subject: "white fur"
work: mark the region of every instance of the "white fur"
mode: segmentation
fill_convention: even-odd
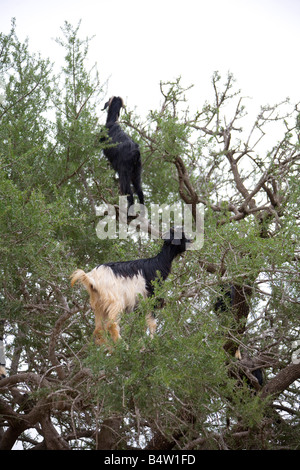
[[[72,276],[71,285],[78,281],[82,283],[90,294],[90,303],[95,315],[95,329],[94,333],[97,343],[101,345],[104,341],[103,336],[103,331],[108,331],[111,335],[114,341],[120,338],[119,328],[120,314],[127,311],[128,312],[132,311],[138,302],[139,296],[146,297],[147,293],[145,281],[144,277],[140,274],[130,277],[116,276],[110,267],[102,265],[87,273],[81,270],[75,271]],[[149,320],[147,322],[150,328]]]
[[[101,265],[97,268],[94,268],[88,275],[94,282],[95,287],[104,298],[109,294],[111,300],[112,299],[120,305],[121,311],[132,311],[137,304],[139,295],[145,298],[147,294],[146,286],[144,277],[140,274],[132,277],[123,277],[115,275],[110,267]]]

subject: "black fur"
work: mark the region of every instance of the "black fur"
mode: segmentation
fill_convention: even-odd
[[[252,370],[252,372],[251,372],[253,376],[257,379],[260,386],[264,385],[263,384],[263,375],[262,370],[258,368],[259,369]]]
[[[120,193],[127,196],[129,208],[134,203],[133,192],[131,187],[131,183],[139,199],[140,204],[144,204],[144,196],[141,184],[141,176],[142,168],[140,152],[138,144],[133,141],[121,128],[117,121],[120,114],[120,110],[123,105],[123,100],[119,97],[112,97],[105,105],[104,109],[108,108],[106,127],[108,131],[109,143],[114,144],[104,149],[104,154],[111,164],[113,168],[119,175],[120,189]]]
[[[234,286],[223,286],[222,289],[223,295],[219,296],[217,300],[214,305],[214,310],[216,313],[229,311],[233,306],[235,297],[235,290]]]

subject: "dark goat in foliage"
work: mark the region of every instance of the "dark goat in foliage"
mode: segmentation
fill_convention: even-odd
[[[103,150],[104,154],[111,164],[113,168],[119,175],[120,191],[121,195],[127,195],[128,203],[129,208],[134,203],[133,192],[131,187],[131,183],[139,199],[140,204],[144,205],[144,197],[141,184],[141,178],[142,168],[140,152],[138,144],[133,141],[121,128],[117,121],[119,117],[121,108],[123,107],[123,100],[119,97],[113,97],[105,104],[104,109],[108,109],[106,125],[110,145]]]
[[[242,299],[241,292],[244,297],[243,289],[237,287],[233,285],[228,285],[226,286],[222,286],[222,293],[217,299],[214,305],[214,310],[217,314],[231,312],[240,308],[244,308],[244,299]],[[255,359],[251,359],[244,354],[242,358],[241,349],[238,347],[235,351],[234,355],[236,359],[243,362],[248,366],[250,375],[254,376],[260,387],[263,383],[263,375],[262,371],[259,367],[255,367]],[[249,385],[253,385],[252,384],[248,376],[248,381]],[[225,347],[226,350],[226,344]]]
[[[90,303],[95,315],[95,329],[94,334],[97,345],[106,342],[102,334],[108,331],[115,342],[120,338],[119,328],[120,316],[122,312],[128,312],[133,311],[139,300],[139,295],[145,298],[154,294],[152,282],[159,277],[165,280],[170,273],[173,260],[180,254],[186,251],[187,247],[187,243],[190,243],[181,230],[171,228],[170,232],[164,236],[164,243],[161,250],[156,256],[151,258],[120,262],[111,262],[100,265],[88,273],[80,269],[76,270],[73,274],[71,280],[72,287],[78,281],[85,287],[90,296]],[[154,334],[156,325],[155,318],[151,315],[146,318],[152,336]]]

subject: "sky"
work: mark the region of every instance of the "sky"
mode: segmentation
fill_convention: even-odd
[[[141,115],[159,107],[161,100],[159,85],[160,81],[174,80],[181,75],[183,86],[195,85],[193,89],[187,96],[196,107],[200,107],[212,94],[211,78],[214,71],[218,70],[225,79],[228,72],[232,72],[244,96],[251,97],[251,103],[262,105],[280,102],[288,96],[295,102],[299,100],[300,0],[294,0],[164,0],[4,0],[0,0],[0,32],[9,33],[12,17],[16,18],[17,34],[20,39],[28,37],[31,50],[40,53],[58,65],[63,59],[63,50],[53,39],[62,35],[60,28],[67,21],[76,26],[81,19],[80,34],[82,38],[94,36],[90,46],[91,63],[96,62],[103,84],[107,79],[106,98],[115,95],[121,96],[129,108]]]

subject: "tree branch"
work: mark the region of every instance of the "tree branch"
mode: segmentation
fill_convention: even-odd
[[[261,397],[264,398],[271,396],[275,397],[279,395],[291,385],[296,380],[300,379],[300,363],[298,364],[291,363],[283,369],[273,378],[264,386],[261,392]]]

